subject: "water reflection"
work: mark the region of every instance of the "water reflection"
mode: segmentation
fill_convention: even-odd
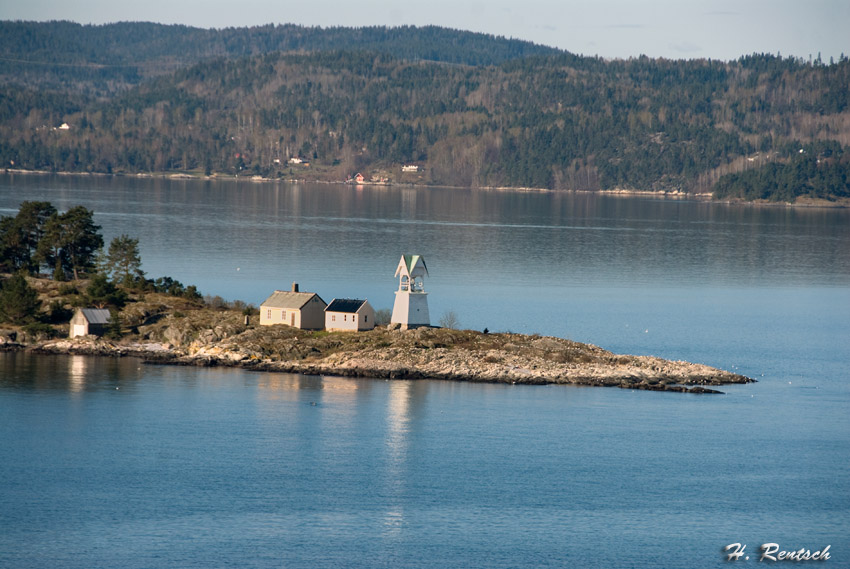
[[[68,357],[69,371],[68,375],[69,381],[69,387],[71,392],[81,392],[85,387],[87,378],[89,371],[89,367],[90,357],[81,355],[73,355]]]
[[[386,468],[386,494],[390,503],[383,520],[385,537],[399,536],[404,526],[404,497],[408,479],[408,456],[410,441],[410,411],[413,381],[395,381],[390,383],[387,401],[387,414],[385,444],[387,453]]]
[[[343,469],[363,467],[348,463],[356,452],[365,452],[374,462],[368,473],[379,494],[383,496],[381,517],[384,537],[390,538],[399,537],[405,526],[405,505],[408,501],[412,474],[411,457],[415,411],[425,402],[429,381],[386,381],[325,376],[264,373],[257,375],[257,398],[261,404],[259,410],[268,435],[278,448],[294,444],[301,450],[297,460],[322,460],[330,458]]]
[[[111,390],[134,387],[137,379],[143,374],[141,362],[134,358],[118,358],[76,355],[44,355],[25,352],[0,353],[0,389],[41,390],[69,391],[75,393],[98,390]]]
[[[401,210],[403,214],[401,217],[408,219],[416,219],[417,191],[413,189],[403,189],[401,192]]]
[[[388,462],[393,479],[400,481],[403,474],[409,442],[408,438],[410,417],[409,415],[413,381],[395,381],[389,383],[389,392],[387,400],[387,421],[386,444],[388,452]]]
[[[262,373],[257,375],[257,396],[265,401],[272,401],[293,400],[298,398],[303,390],[314,390],[319,389],[321,384],[317,376],[308,376],[297,374]]]

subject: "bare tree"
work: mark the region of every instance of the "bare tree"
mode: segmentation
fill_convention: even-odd
[[[382,308],[375,311],[375,324],[381,326],[389,324],[391,320],[392,314],[391,310],[386,308]]]
[[[449,310],[440,317],[439,322],[440,327],[450,329],[458,329],[460,325],[458,316],[453,310]]]

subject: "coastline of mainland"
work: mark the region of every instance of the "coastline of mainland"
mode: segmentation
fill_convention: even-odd
[[[644,190],[621,188],[602,190],[561,190],[545,188],[476,186],[467,189],[490,191],[523,192],[553,192],[594,194],[625,197],[651,197],[667,199],[682,199],[721,204],[780,207],[821,208],[850,208],[850,199],[838,199],[831,201],[826,199],[801,197],[794,202],[770,201],[771,200],[715,199],[711,193],[697,193],[678,190]],[[327,179],[320,177],[282,178],[269,178],[258,176],[241,176],[229,174],[218,174],[206,175],[198,173],[174,172],[130,173],[70,172],[59,172],[5,168],[2,172],[8,175],[49,175],[83,177],[122,177],[144,179],[215,181],[244,181],[252,183],[307,183],[352,186],[390,186],[427,188],[436,186],[406,181],[391,181],[354,183],[350,181]],[[437,186],[453,188],[455,186]]]

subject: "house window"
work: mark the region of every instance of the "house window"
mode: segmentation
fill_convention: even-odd
[[[368,322],[368,315],[364,315],[364,323],[367,322]]]
[[[284,320],[286,319],[286,312],[287,311],[283,310],[281,312],[281,319]]]
[[[331,319],[333,323],[334,322],[336,321],[336,315],[331,315]]]
[[[271,309],[268,309],[267,312],[267,319],[270,320],[271,320],[272,316],[272,312]]]
[[[344,321],[348,322],[347,321],[347,315],[344,315]]]

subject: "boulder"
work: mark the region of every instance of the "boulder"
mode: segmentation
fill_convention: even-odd
[[[8,329],[0,329],[0,344],[5,344],[16,343],[18,335],[17,331]]]
[[[186,338],[185,332],[176,326],[172,325],[164,329],[163,335],[164,339],[171,343],[171,344],[179,346],[183,344]]]

